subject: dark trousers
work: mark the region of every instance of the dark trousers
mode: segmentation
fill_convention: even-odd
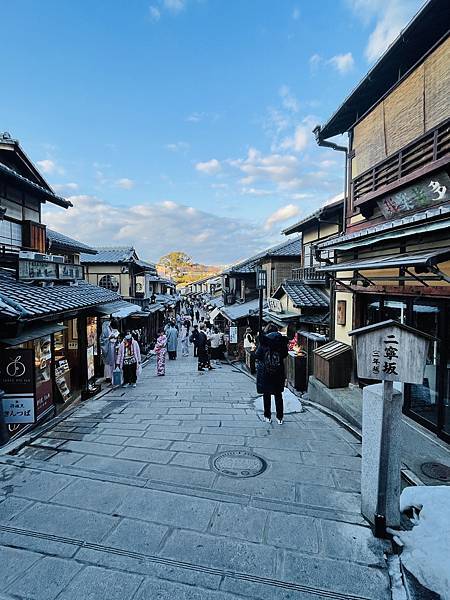
[[[176,351],[168,351],[169,359],[170,360],[174,360],[176,359],[177,353]]]
[[[284,415],[284,410],[282,392],[277,392],[279,393],[274,394],[275,399],[276,415],[277,419],[282,420]],[[271,394],[267,393],[263,393],[264,413],[264,417],[271,419]]]
[[[137,379],[137,363],[133,363],[135,364],[123,364],[123,383],[126,384],[132,384],[136,383]]]
[[[196,357],[198,357],[198,348],[196,344],[194,344],[194,352],[193,356]]]

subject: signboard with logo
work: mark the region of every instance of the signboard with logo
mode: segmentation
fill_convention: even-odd
[[[282,313],[282,306],[280,300],[273,298],[268,298],[267,301],[269,309],[271,312]]]
[[[78,280],[83,279],[83,265],[68,264],[64,263],[64,264],[57,264],[58,278],[61,280]]]
[[[19,260],[19,279],[24,280],[34,280],[51,281],[57,279],[57,264],[52,262],[32,260]]]
[[[450,200],[450,179],[446,171],[442,171],[420,180],[418,182],[395,193],[378,200],[378,205],[383,215],[386,219],[392,219],[409,212],[426,208],[434,205],[443,203]]]
[[[34,353],[32,349],[15,348],[3,350],[0,356],[0,384],[5,393],[3,400],[3,412],[6,424],[10,424],[35,423],[35,411],[34,392],[35,388],[34,365]]]

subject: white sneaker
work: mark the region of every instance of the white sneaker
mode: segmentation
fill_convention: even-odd
[[[279,425],[283,425],[283,419],[278,419],[277,417],[277,422]]]
[[[132,384],[133,389],[134,388],[138,387],[137,386],[136,382],[135,384]]]
[[[264,417],[264,421],[268,423],[271,423],[271,418]]]

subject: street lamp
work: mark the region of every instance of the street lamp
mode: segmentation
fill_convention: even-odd
[[[266,290],[267,284],[267,274],[266,270],[259,268],[256,272],[256,287],[259,291],[259,333],[262,334],[263,320],[263,308],[264,290]]]

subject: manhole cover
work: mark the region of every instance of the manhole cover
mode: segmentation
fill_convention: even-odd
[[[429,477],[441,481],[446,482],[450,481],[450,467],[446,465],[440,463],[432,462],[428,462],[421,465],[421,469],[424,474]]]
[[[212,467],[218,472],[223,475],[236,478],[247,478],[256,476],[264,472],[267,467],[266,461],[262,458],[248,451],[238,450],[232,450],[218,454],[212,458]]]

